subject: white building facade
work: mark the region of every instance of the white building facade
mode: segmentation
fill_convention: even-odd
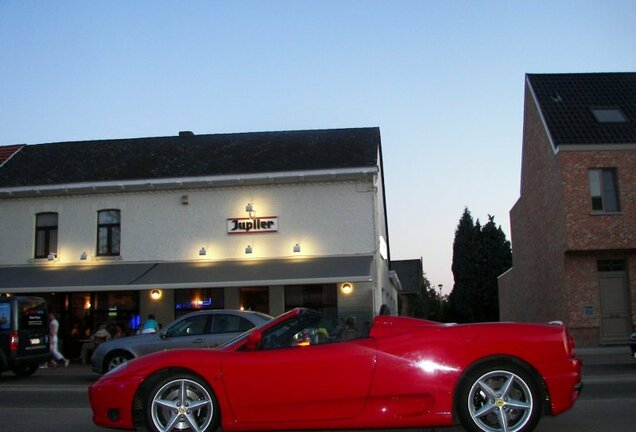
[[[315,307],[334,320],[355,317],[362,330],[384,303],[396,312],[399,282],[391,275],[379,129],[375,128],[215,135],[182,134],[174,137],[63,143],[13,147],[0,162],[0,293],[44,295],[63,321],[67,334],[73,326],[93,327],[107,321],[119,321],[134,329],[150,312],[164,325],[183,313],[206,308],[249,309],[276,315],[297,306]],[[113,164],[125,164],[114,173],[108,173]],[[193,171],[188,165],[201,166]]]

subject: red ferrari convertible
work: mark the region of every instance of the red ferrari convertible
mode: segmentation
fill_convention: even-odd
[[[104,427],[131,429],[142,425],[153,431],[213,431],[220,425],[224,431],[408,428],[446,426],[459,422],[469,431],[531,431],[543,414],[556,415],[572,407],[579,394],[581,383],[581,361],[576,358],[574,344],[565,327],[559,324],[494,323],[467,325],[445,324],[409,318],[390,316],[377,316],[368,334],[353,340],[329,334],[317,312],[305,309],[295,309],[215,349],[170,350],[152,354],[133,360],[106,374],[88,389],[95,423]]]

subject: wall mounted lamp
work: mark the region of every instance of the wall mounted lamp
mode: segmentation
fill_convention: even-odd
[[[342,293],[346,295],[348,295],[352,293],[353,291],[353,286],[351,283],[347,282],[346,282],[342,284],[340,288]]]
[[[299,243],[296,243],[293,247],[293,252],[295,253],[299,253],[301,252],[301,248]]]
[[[245,254],[252,254],[253,250],[252,246],[250,245],[248,245],[245,249]]]
[[[151,299],[156,300],[157,300],[161,299],[162,295],[162,294],[161,290],[156,289],[152,289],[154,290],[151,290],[150,295]]]
[[[89,258],[88,257],[87,252],[84,251],[80,256],[80,260],[85,261]]]
[[[205,247],[201,247],[201,249],[200,249],[198,254],[200,255],[198,256],[205,256],[207,255],[207,251]]]
[[[47,257],[48,262],[49,261],[53,261],[54,260],[58,257],[56,253],[52,252],[50,252]]]
[[[254,219],[255,217],[255,213],[254,206],[251,204],[253,203],[248,203],[245,208],[245,210],[248,214],[251,219]]]

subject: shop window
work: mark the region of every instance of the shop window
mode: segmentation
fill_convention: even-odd
[[[35,248],[34,258],[47,258],[51,254],[57,255],[58,231],[58,213],[47,212],[49,213],[40,213],[36,215]]]
[[[140,324],[139,307],[139,291],[115,291],[111,292],[98,292],[92,294],[92,303],[87,305],[83,299],[79,301],[78,306],[86,308],[89,307],[92,311],[92,326],[93,330],[97,329],[101,324],[112,324],[117,323],[123,326],[125,332],[134,332],[138,329]]]
[[[120,210],[111,209],[98,212],[97,246],[97,256],[120,256],[121,232],[121,217]]]
[[[204,289],[185,289],[175,290],[175,301],[176,317],[184,316],[187,313],[199,310],[218,309],[224,309],[224,288],[206,288]]]
[[[247,287],[240,289],[240,303],[242,309],[247,310],[261,312],[267,314],[269,313],[269,287]]]
[[[594,212],[605,213],[620,212],[620,208],[618,188],[617,175],[616,169],[589,169],[588,174],[590,187],[592,210]]]
[[[337,286],[334,284],[327,284],[323,285],[299,285],[285,286],[285,310],[290,310],[296,307],[304,307],[318,311],[323,317],[323,319],[333,319],[337,318]]]

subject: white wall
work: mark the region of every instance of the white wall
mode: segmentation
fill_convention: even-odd
[[[248,258],[270,258],[291,256],[293,244],[300,243],[303,256],[320,256],[362,254],[375,254],[377,247],[378,214],[374,206],[374,190],[372,182],[294,184],[112,194],[9,199],[0,201],[0,265],[19,265],[33,263],[35,215],[41,212],[58,212],[58,263],[79,263],[82,252],[87,251],[91,261],[95,259],[98,209],[121,209],[122,221],[121,259],[125,261],[149,261],[198,260],[198,250],[203,246],[209,251],[205,259],[245,259],[244,249],[249,244],[253,246],[253,254]],[[279,232],[273,233],[228,235],[226,231],[226,219],[236,217],[246,217],[245,207],[248,202],[253,204],[257,216],[278,216]],[[188,195],[189,205],[181,205],[182,195]]]

